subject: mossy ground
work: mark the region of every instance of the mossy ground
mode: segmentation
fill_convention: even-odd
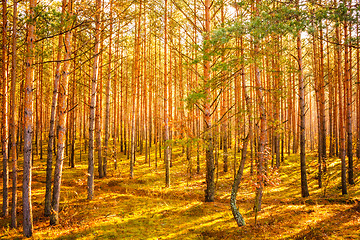
[[[234,172],[231,168],[228,173],[222,173],[222,162],[220,153],[216,198],[214,203],[203,203],[205,184],[204,158],[201,158],[201,173],[196,175],[194,167],[193,174],[190,179],[188,163],[180,148],[173,148],[173,165],[171,169],[171,188],[165,188],[163,161],[158,159],[158,167],[155,171],[154,155],[151,156],[151,167],[142,156],[137,157],[134,179],[129,179],[129,162],[123,154],[118,154],[118,170],[114,169],[113,158],[108,163],[108,178],[95,179],[95,196],[93,201],[87,201],[87,162],[85,153],[76,156],[76,169],[67,168],[67,157],[64,164],[61,193],[60,225],[54,227],[49,225],[49,220],[43,216],[45,184],[45,160],[34,159],[32,194],[34,222],[34,232],[33,239],[360,239],[360,212],[359,161],[355,160],[356,185],[348,187],[348,196],[341,196],[340,183],[340,159],[328,159],[328,170],[324,178],[322,190],[317,187],[317,158],[311,154],[307,156],[310,197],[306,199],[300,197],[299,155],[285,156],[277,177],[272,180],[276,183],[266,186],[263,198],[262,211],[258,213],[256,226],[253,209],[254,185],[247,165],[238,195],[238,206],[248,225],[238,228],[232,216],[229,201]],[[19,229],[9,229],[10,218],[0,218],[0,239],[22,239],[21,184],[21,172],[19,172],[19,201],[18,205]],[[195,156],[192,163],[195,167]]]

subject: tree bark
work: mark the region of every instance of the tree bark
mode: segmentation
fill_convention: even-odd
[[[254,205],[255,212],[261,211],[261,205],[264,183],[264,170],[265,152],[265,148],[267,140],[267,116],[265,108],[263,92],[263,88],[260,77],[260,72],[259,67],[257,62],[258,60],[259,48],[259,39],[254,39],[254,50],[255,64],[254,69],[255,67],[255,81],[257,100],[260,117],[260,133],[258,147],[258,159],[257,170],[258,180],[256,189],[255,206]],[[256,4],[254,12],[257,17],[258,15],[257,5],[259,4],[259,0],[256,0]]]
[[[65,5],[69,19],[65,21],[68,25],[67,27],[67,31],[65,35],[65,60],[61,74],[60,87],[59,95],[58,116],[59,120],[58,127],[58,136],[57,149],[56,162],[54,176],[54,182],[52,204],[52,209],[50,219],[50,225],[55,225],[59,224],[59,213],[60,193],[62,172],[64,156],[64,151],[66,140],[67,113],[68,87],[68,79],[70,62],[71,54],[71,40],[72,34],[70,30],[71,26],[72,6],[72,0],[68,0]]]
[[[239,227],[243,226],[246,224],[244,219],[242,215],[240,213],[238,207],[237,209],[236,201],[236,197],[243,174],[243,172],[246,160],[247,148],[249,135],[245,138],[245,139],[243,143],[242,155],[241,160],[238,171],[237,171],[232,188],[230,202],[230,204],[233,216]],[[249,133],[250,135],[250,133],[251,129],[249,129]]]
[[[314,79],[315,90],[316,102],[317,115],[318,137],[318,177],[317,175],[318,181],[318,187],[322,189],[322,177],[323,173],[322,162],[323,155],[322,151],[323,147],[322,132],[322,106],[321,108],[322,103],[322,99],[321,95],[322,95],[321,78],[319,73],[320,71],[318,56],[317,37],[316,33],[314,33],[313,36],[313,57]]]
[[[109,135],[110,115],[110,96],[111,76],[111,71],[112,51],[112,33],[113,27],[112,22],[110,24],[110,29],[109,36],[110,34],[109,46],[109,50],[108,69],[108,73],[106,85],[106,106],[105,115],[106,113],[105,120],[105,136],[104,149],[104,153],[103,172],[105,178],[107,175],[107,164],[109,151],[108,150],[108,145],[110,134]],[[110,0],[110,16],[111,22],[112,20],[112,0]]]
[[[305,125],[306,114],[305,116],[306,111],[305,106],[305,88],[303,71],[302,56],[301,36],[301,32],[299,30],[297,38],[298,65],[299,69],[299,99],[300,121],[300,157],[301,179],[301,193],[302,197],[308,197],[309,195],[308,187],[307,183],[306,162],[306,141],[305,137],[306,137],[305,129],[306,123]]]
[[[357,145],[356,154],[358,161],[360,158],[360,51],[358,47],[356,51],[357,67],[357,76],[356,80],[357,92],[356,90],[357,98],[357,110],[356,114],[357,118]],[[357,45],[359,46],[360,43],[359,38],[360,38],[359,31],[359,24],[357,24]],[[359,23],[359,12],[357,12],[357,20]]]
[[[94,195],[94,131],[95,117],[96,93],[98,77],[98,65],[100,34],[100,27],[101,5],[101,0],[96,0],[95,28],[95,36],[94,59],[92,72],[91,87],[90,109],[89,124],[89,141],[88,164],[88,200],[92,200]]]
[[[337,61],[336,63],[337,77],[338,83],[339,111],[339,149],[339,153],[341,161],[341,179],[342,193],[343,195],[347,194],[346,177],[346,171],[345,150],[345,136],[344,115],[344,108],[343,110],[345,100],[344,99],[342,94],[342,90],[341,61],[341,49],[339,45],[337,45],[336,48]],[[336,27],[336,39],[339,44],[340,42],[340,31],[339,27]],[[335,3],[336,5],[336,1],[334,1]]]
[[[102,108],[103,100],[102,102],[103,88],[103,55],[102,53],[104,49],[103,50],[104,40],[104,24],[102,16],[100,18],[100,39],[99,60],[98,75],[99,75],[98,79],[97,92],[96,106],[95,115],[95,141],[97,154],[98,166],[98,170],[99,178],[103,178],[104,174],[103,169],[102,144]],[[102,8],[101,6],[99,11],[103,12],[103,6]],[[104,3],[102,0],[102,7]]]
[[[76,119],[78,110],[76,102],[77,88],[77,81],[78,77],[77,72],[77,42],[76,37],[77,39],[77,34],[76,29],[73,35],[73,42],[74,50],[73,65],[74,71],[72,77],[72,87],[71,85],[72,90],[71,92],[70,107],[72,110],[70,113],[70,120],[66,121],[70,124],[70,130],[71,128],[70,135],[70,141],[71,153],[69,157],[69,164],[70,168],[75,168],[75,147],[76,141],[77,123]],[[80,143],[79,150],[81,156],[81,141]],[[80,125],[79,129],[81,130],[81,118],[80,121]],[[81,132],[80,130],[80,134],[81,136]]]
[[[27,28],[27,51],[26,64],[25,87],[24,112],[24,162],[23,169],[24,167],[23,180],[23,229],[25,237],[31,237],[33,233],[33,218],[32,214],[31,191],[32,169],[32,148],[33,126],[33,93],[34,71],[33,60],[34,56],[35,26],[35,16],[34,9],[36,6],[36,0],[29,0],[29,20]]]
[[[214,148],[212,129],[211,104],[211,88],[209,83],[210,79],[210,68],[211,64],[210,60],[208,60],[210,52],[209,44],[211,28],[211,0],[205,0],[205,33],[204,31],[205,37],[204,36],[205,44],[205,60],[203,61],[204,75],[205,99],[204,114],[204,118],[205,126],[204,124],[205,140],[206,162],[206,183],[205,198],[205,202],[213,202],[215,197],[215,177],[214,154],[213,152]]]
[[[348,32],[351,34],[351,28],[349,32],[349,26],[347,20],[344,23],[344,39],[345,43],[344,60],[344,88],[345,110],[344,115],[346,118],[347,142],[347,146],[348,168],[348,184],[354,184],[353,163],[353,158],[352,135],[352,98],[351,71],[351,64],[348,64],[351,62],[351,58],[349,55],[349,51],[352,51],[349,48],[348,42],[351,37]]]
[[[50,216],[51,212],[51,196],[52,176],[53,152],[55,132],[55,128],[57,111],[59,86],[60,77],[61,77],[60,71],[62,54],[63,42],[63,36],[61,33],[59,36],[58,45],[57,60],[55,74],[53,91],[52,100],[51,111],[50,122],[48,142],[47,155],[46,179],[45,203],[44,214],[46,216]],[[65,8],[66,0],[62,0],[62,17],[65,13]],[[61,26],[63,22],[63,18],[61,24]]]
[[[11,221],[11,227],[16,229],[17,225],[17,211],[16,213],[17,205],[17,148],[16,125],[15,121],[16,109],[16,82],[17,60],[17,50],[16,46],[17,38],[17,0],[13,4],[13,24],[12,47],[12,64],[11,83],[10,102],[11,106],[10,117],[10,160],[12,163],[12,198]]]
[[[164,152],[165,170],[165,185],[166,187],[170,187],[170,158],[169,133],[169,93],[168,95],[169,88],[168,67],[168,59],[167,48],[168,42],[167,44],[168,26],[168,4],[167,0],[165,0],[164,17],[165,24],[164,35],[164,134],[165,148]]]
[[[8,146],[9,142],[8,129],[8,89],[7,66],[8,62],[7,55],[7,4],[6,0],[2,0],[2,17],[3,22],[2,27],[2,32],[1,55],[1,70],[0,68],[1,73],[2,85],[1,89],[2,99],[2,130],[1,128],[2,134],[2,144],[3,166],[3,199],[2,214],[6,217],[9,213],[8,209],[9,203],[8,193],[9,187],[9,166]]]
[[[131,143],[130,169],[130,178],[134,178],[134,166],[136,158],[136,151],[137,147],[136,138],[137,118],[138,114],[137,108],[138,102],[138,92],[140,73],[139,74],[140,69],[139,65],[140,43],[141,21],[141,1],[139,2],[140,7],[138,17],[136,21],[136,25],[135,30],[136,31],[135,38],[134,57],[132,77],[132,105],[131,128]]]
[[[241,70],[242,90],[246,103],[246,110],[248,117],[249,130],[247,135],[244,140],[243,145],[241,157],[241,161],[237,172],[235,176],[234,181],[232,188],[230,202],[232,213],[239,227],[243,226],[245,225],[245,221],[239,211],[236,205],[236,197],[243,173],[244,168],[246,160],[248,146],[249,138],[251,138],[253,129],[252,128],[251,105],[250,98],[246,90],[246,84],[245,77],[244,66],[242,63]],[[243,38],[242,36],[240,40],[241,42],[241,46],[243,45]],[[243,50],[241,47],[241,55],[243,56]]]
[[[320,119],[320,131],[319,136],[321,143],[321,149],[320,149],[323,168],[323,171],[326,172],[326,163],[325,161],[327,156],[326,149],[326,124],[325,115],[326,117],[325,110],[325,90],[324,69],[324,59],[323,36],[323,32],[324,31],[320,30],[320,58],[319,79],[319,107],[320,115],[319,113]],[[321,0],[320,3],[321,5]]]

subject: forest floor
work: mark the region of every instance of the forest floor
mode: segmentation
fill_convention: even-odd
[[[222,158],[220,153],[219,168],[216,185],[217,189],[215,203],[204,203],[205,175],[203,158],[200,174],[194,173],[190,179],[188,163],[180,148],[173,151],[173,165],[171,169],[171,188],[164,188],[164,171],[163,162],[158,159],[158,170],[154,166],[153,154],[150,168],[143,156],[137,157],[134,179],[129,179],[129,161],[122,154],[117,163],[119,169],[115,171],[113,159],[108,163],[108,178],[95,178],[95,196],[93,201],[87,201],[87,161],[85,153],[76,156],[76,168],[70,169],[65,158],[61,191],[61,201],[60,224],[56,226],[49,226],[49,219],[43,216],[45,185],[45,160],[34,159],[32,191],[34,230],[33,239],[360,239],[360,189],[359,160],[355,160],[356,185],[348,187],[348,196],[341,196],[340,181],[340,159],[328,159],[328,170],[324,177],[322,190],[317,187],[317,157],[313,154],[307,155],[310,198],[301,199],[300,190],[299,155],[286,156],[278,173],[274,173],[269,176],[272,183],[265,187],[263,198],[262,209],[258,214],[256,226],[253,209],[254,195],[254,177],[250,176],[248,161],[238,195],[238,206],[246,221],[246,226],[239,228],[233,218],[229,202],[234,173],[232,167],[226,174],[222,170]],[[21,185],[23,172],[19,171],[18,204],[19,229],[10,229],[10,218],[0,218],[0,239],[22,239]],[[196,158],[192,158],[195,166]]]

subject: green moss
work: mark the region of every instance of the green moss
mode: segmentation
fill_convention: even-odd
[[[45,165],[35,158],[33,185],[34,239],[294,239],[298,237],[318,236],[324,231],[334,239],[358,236],[359,223],[353,219],[360,216],[355,207],[360,194],[358,186],[349,186],[349,197],[340,197],[340,191],[337,187],[340,180],[340,161],[336,159],[328,159],[327,185],[326,196],[324,197],[324,189],[317,189],[317,180],[309,177],[310,199],[302,199],[300,193],[299,155],[287,156],[279,171],[279,185],[266,185],[263,200],[263,209],[258,215],[258,226],[254,226],[253,202],[254,198],[254,178],[250,176],[249,163],[246,166],[238,194],[237,203],[247,223],[244,227],[238,228],[232,216],[229,203],[233,172],[223,173],[221,158],[217,184],[216,199],[214,203],[204,203],[205,175],[205,160],[201,157],[201,174],[193,174],[190,179],[187,163],[181,153],[181,147],[174,146],[175,156],[171,170],[171,188],[165,188],[163,160],[158,159],[158,170],[154,166],[154,156],[151,156],[151,168],[145,162],[143,157],[137,159],[135,169],[135,179],[129,179],[128,168],[128,161],[125,156],[119,154],[117,171],[112,164],[108,165],[108,178],[95,179],[95,198],[91,201],[87,200],[86,161],[79,162],[78,155],[76,168],[72,169],[65,167],[62,186],[61,199],[60,226],[49,227],[48,220],[42,216],[44,204],[43,199],[44,195]],[[0,218],[0,239],[22,239],[21,229],[8,229],[9,219]],[[309,176],[317,173],[317,159],[315,155],[307,154],[307,164]],[[233,162],[232,155],[228,161]]]

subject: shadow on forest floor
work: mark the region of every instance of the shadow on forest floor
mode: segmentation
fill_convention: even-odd
[[[154,154],[151,155],[151,168],[142,155],[138,157],[135,168],[135,179],[129,179],[128,168],[128,160],[122,155],[117,161],[118,169],[114,170],[114,161],[108,163],[108,178],[95,178],[95,196],[93,201],[87,200],[87,168],[85,161],[77,164],[76,168],[64,167],[60,209],[60,225],[50,228],[47,218],[43,217],[45,182],[45,162],[38,160],[34,161],[33,188],[34,239],[341,239],[345,238],[354,239],[360,238],[360,207],[359,203],[360,191],[358,185],[349,186],[349,196],[342,196],[339,189],[340,179],[340,160],[332,158],[328,160],[328,171],[323,177],[323,188],[317,188],[317,160],[315,155],[307,155],[310,197],[304,200],[300,195],[299,160],[297,155],[287,156],[278,171],[269,176],[272,183],[265,187],[263,199],[263,210],[258,213],[256,226],[253,210],[254,188],[255,177],[250,175],[249,166],[245,168],[243,179],[238,194],[238,206],[248,225],[239,228],[233,219],[229,203],[234,171],[223,173],[221,160],[217,177],[217,195],[214,203],[203,203],[205,185],[204,160],[201,156],[201,173],[190,175],[187,161],[179,148],[174,149],[174,158],[171,170],[171,188],[164,188],[164,172],[163,161],[158,159],[158,167],[155,171]],[[18,206],[19,229],[9,229],[10,218],[0,218],[0,239],[23,239],[21,225],[22,221],[21,202],[19,201]],[[19,180],[18,195],[21,200],[21,185]],[[357,171],[356,183],[360,182]],[[355,167],[360,164],[356,160]]]

